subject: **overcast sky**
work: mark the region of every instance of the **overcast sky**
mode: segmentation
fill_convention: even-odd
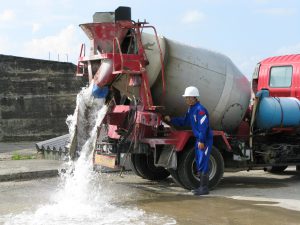
[[[160,0],[129,0],[125,1],[117,0],[88,0],[84,1],[74,0],[1,0],[0,9],[0,54],[12,55],[44,59],[48,59],[55,60],[65,61],[76,63],[79,54],[81,42],[88,43],[88,40],[78,25],[82,23],[91,22],[94,12],[114,11],[119,6],[130,6],[132,10],[132,20],[146,20],[155,27],[160,34],[170,39],[194,46],[202,47],[222,53],[230,57],[243,73],[250,78],[257,62],[270,56],[293,53],[300,53],[300,0],[184,0]]]

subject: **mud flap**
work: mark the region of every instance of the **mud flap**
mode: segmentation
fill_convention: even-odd
[[[155,149],[154,154],[155,162],[154,160],[154,165],[157,166],[163,167],[167,169],[172,169],[176,170],[177,168],[177,154],[173,147],[174,146],[166,148],[166,147],[161,150],[157,149]]]

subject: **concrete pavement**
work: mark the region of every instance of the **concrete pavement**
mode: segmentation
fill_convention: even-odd
[[[35,142],[27,142],[23,141],[25,142],[14,142],[16,143],[8,142],[0,142],[0,155],[1,153],[17,151],[22,150],[35,150]]]
[[[59,171],[62,166],[63,162],[62,161],[52,160],[48,160],[30,159],[28,160],[10,160],[0,161],[0,182],[7,181],[23,179],[32,179],[50,177],[57,176]]]
[[[50,160],[38,159],[42,157],[40,157],[35,148],[35,142],[18,142],[16,143],[0,142],[0,182],[5,181],[17,180],[22,179],[32,179],[49,177],[58,176],[58,171],[62,168],[63,161],[54,160]],[[19,160],[12,160],[14,159],[21,159]]]
[[[36,150],[35,146],[35,142],[18,142],[14,143],[8,142],[0,142],[0,161],[4,160],[8,160],[12,159],[13,156],[33,156],[32,158],[36,157],[37,150]]]
[[[20,142],[14,143],[0,142],[0,182],[6,181],[21,180],[27,180],[39,178],[44,178],[57,176],[59,172],[63,167],[64,161],[56,159],[59,157],[52,156],[54,157],[49,156],[54,152],[50,151],[49,153],[46,152],[44,156],[42,154],[38,153],[35,146],[35,142]],[[119,169],[101,168],[101,171],[104,172],[117,172],[121,170]],[[125,170],[131,170],[127,159],[124,164],[125,166]],[[49,155],[44,159],[43,159],[46,154]],[[121,158],[125,161],[125,156]],[[97,166],[95,170],[99,169],[100,170]]]

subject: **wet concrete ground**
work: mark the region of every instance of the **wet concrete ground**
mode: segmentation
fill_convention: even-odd
[[[123,178],[115,174],[101,174],[99,181],[101,184],[103,195],[111,194],[110,203],[119,207],[136,208],[145,211],[146,215],[151,215],[151,219],[133,224],[211,224],[250,225],[255,224],[274,225],[293,225],[300,224],[300,176],[295,170],[291,170],[279,175],[275,175],[259,171],[229,173],[225,173],[224,178],[218,187],[212,191],[210,195],[205,197],[199,197],[191,195],[191,193],[176,186],[171,179],[161,182],[153,182],[142,179],[130,173],[126,173]],[[11,182],[4,182],[0,183],[0,222],[4,223],[8,218],[20,213],[34,211],[39,207],[49,201],[52,193],[56,191],[59,182],[57,177],[50,179],[45,179],[29,181]],[[104,221],[110,218],[103,218]]]
[[[126,183],[126,185],[141,190],[146,193],[143,198],[137,201],[138,206],[148,212],[162,213],[175,219],[180,224],[243,224],[247,225],[252,224],[281,224],[300,224],[300,175],[294,171],[288,171],[281,175],[274,175],[260,171],[254,171],[250,172],[226,173],[221,183],[209,196],[201,197],[196,197],[187,192],[175,187],[172,182],[161,183],[159,184],[148,182]]]

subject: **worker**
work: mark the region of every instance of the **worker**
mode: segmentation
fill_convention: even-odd
[[[208,173],[209,169],[209,160],[213,142],[213,134],[210,128],[209,123],[209,115],[207,110],[198,100],[199,96],[199,92],[196,87],[190,86],[185,89],[183,96],[187,105],[190,107],[184,117],[176,117],[172,118],[169,116],[164,117],[165,121],[170,123],[175,126],[191,126],[194,135],[196,139],[195,150],[195,158],[197,171],[197,175],[200,179],[200,186],[196,189],[191,191],[196,195],[205,195],[209,194],[209,177]]]

